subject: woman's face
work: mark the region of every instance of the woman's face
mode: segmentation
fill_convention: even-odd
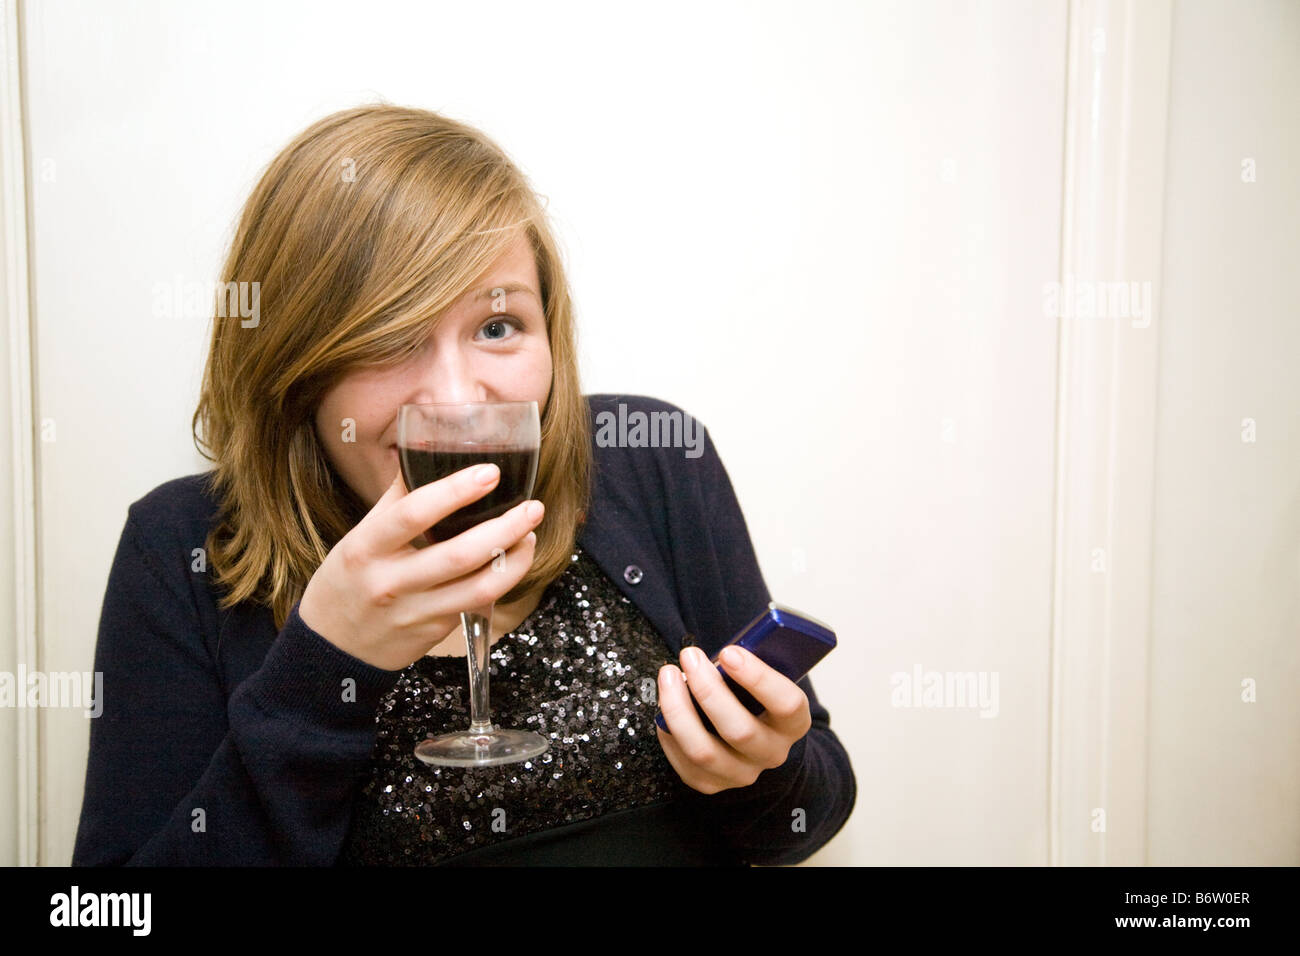
[[[401,365],[353,372],[337,383],[324,397],[314,419],[318,436],[333,466],[369,509],[375,504],[394,479],[399,467],[396,448],[398,410],[403,403],[443,403],[536,400],[540,412],[545,408],[552,381],[552,363],[535,261],[528,239],[521,233],[515,244],[444,315],[422,349]],[[350,419],[356,424],[349,428],[343,420]]]

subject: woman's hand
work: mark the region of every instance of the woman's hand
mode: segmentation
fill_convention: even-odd
[[[659,670],[659,705],[671,734],[656,728],[662,749],[677,774],[689,787],[706,794],[753,784],[762,771],[783,765],[791,748],[812,727],[807,695],[793,682],[741,647],[726,648],[720,659],[726,673],[767,709],[757,717],[751,714],[734,695],[700,648],[684,648],[680,658],[687,677],[670,663]],[[718,736],[706,731],[690,699],[693,695],[718,731]]]
[[[343,651],[374,666],[398,671],[421,657],[457,630],[462,610],[484,608],[508,592],[531,568],[536,537],[531,530],[540,523],[544,509],[540,502],[525,502],[444,542],[417,549],[411,543],[439,521],[487,493],[499,481],[500,469],[490,464],[486,481],[479,480],[479,466],[462,470],[407,494],[400,473],[367,515],[335,545],[309,581],[298,608],[302,622]],[[530,503],[536,506],[535,517],[528,514]]]

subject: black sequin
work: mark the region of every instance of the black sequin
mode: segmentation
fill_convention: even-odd
[[[657,709],[657,672],[673,655],[657,631],[580,548],[562,574],[545,590],[536,609],[523,623],[492,646],[489,657],[491,719],[497,726],[533,730],[550,739],[549,751],[529,762],[479,768],[429,767],[413,756],[414,745],[425,737],[468,728],[468,676],[465,656],[424,657],[407,668],[379,709],[377,739],[369,777],[355,804],[352,826],[339,862],[346,865],[422,865],[440,862],[468,850],[620,810],[645,805],[680,794],[682,786],[657,741],[653,719]]]

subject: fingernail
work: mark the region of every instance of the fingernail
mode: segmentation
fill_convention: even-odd
[[[487,463],[476,467],[472,475],[473,479],[480,484],[486,484],[495,479],[499,472],[498,465]]]
[[[721,656],[725,664],[731,669],[738,669],[743,666],[744,660],[743,656],[735,647],[729,647],[723,650]]]
[[[526,541],[531,545],[536,543],[536,536],[535,532],[530,531],[526,537]]]
[[[689,647],[685,652],[688,660],[693,666],[698,667],[707,666],[709,662],[702,650],[697,647]]]
[[[539,520],[544,512],[544,505],[539,501],[533,500],[528,502],[525,508],[525,513],[527,518],[533,521]]]

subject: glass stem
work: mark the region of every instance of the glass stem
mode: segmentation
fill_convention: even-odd
[[[465,634],[467,647],[467,659],[471,697],[471,715],[470,734],[489,734],[495,729],[490,720],[488,659],[491,635],[491,623],[494,604],[472,611],[461,612],[462,626]]]

